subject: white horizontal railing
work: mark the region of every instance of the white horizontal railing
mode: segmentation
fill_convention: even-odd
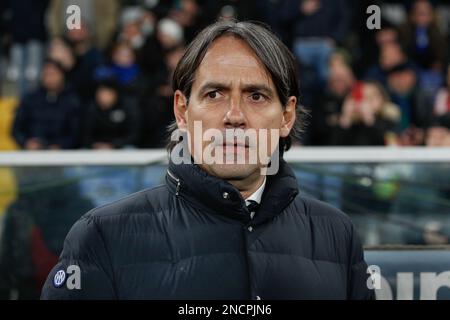
[[[285,153],[284,158],[289,162],[312,163],[381,163],[390,162],[399,163],[450,162],[450,148],[401,147],[295,147]],[[26,151],[0,152],[0,166],[61,166],[84,165],[143,165],[168,161],[166,149],[147,149],[141,150],[88,151],[84,150],[70,151]]]
[[[430,162],[450,162],[450,148],[410,147],[303,147],[297,148],[287,151],[284,157],[288,162],[337,163],[378,163],[393,162],[397,163]]]
[[[89,150],[63,151],[26,151],[0,152],[0,166],[61,166],[84,165],[144,165],[167,160],[167,153],[165,149],[155,149],[153,150],[116,150],[112,151],[108,150],[96,151]]]

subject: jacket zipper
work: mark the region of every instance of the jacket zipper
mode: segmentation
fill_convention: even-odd
[[[174,180],[175,180],[177,184],[176,188],[176,192],[175,195],[179,196],[179,192],[181,184],[180,179],[176,178],[168,169],[167,172],[169,176],[170,177]]]

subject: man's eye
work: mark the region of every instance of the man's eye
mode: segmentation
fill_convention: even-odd
[[[264,97],[262,94],[258,93],[254,93],[251,95],[251,99],[256,102],[261,101],[265,98]]]
[[[212,91],[208,93],[207,92],[207,97],[211,99],[214,99],[219,97],[219,93],[216,91]]]

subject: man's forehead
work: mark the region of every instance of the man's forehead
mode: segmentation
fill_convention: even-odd
[[[213,41],[213,42],[208,49],[200,65],[212,64],[214,63],[227,65],[227,64],[245,67],[261,68],[264,69],[264,65],[259,59],[257,55],[249,45],[243,40],[233,36],[223,36]]]
[[[201,63],[196,73],[196,83],[207,81],[224,82],[224,84],[228,84],[233,81],[239,79],[240,85],[252,85],[263,84],[272,87],[273,85],[270,74],[265,67],[256,54],[245,41],[235,37],[229,36],[225,36],[217,39],[212,43]]]

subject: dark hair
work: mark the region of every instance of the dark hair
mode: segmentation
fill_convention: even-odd
[[[412,0],[414,1],[410,1],[406,2],[405,7],[406,11],[408,14],[412,12],[413,9],[416,4],[416,3],[424,1],[425,2],[429,3],[433,8],[434,9],[436,9],[437,4],[436,2],[438,1],[434,0]]]
[[[189,99],[196,72],[213,41],[223,36],[233,36],[245,41],[256,54],[269,73],[276,88],[278,96],[283,107],[286,107],[289,97],[294,96],[299,100],[299,87],[297,75],[297,65],[292,54],[286,46],[262,23],[256,22],[219,21],[210,25],[201,31],[188,46],[185,53],[180,60],[174,72],[172,85],[173,91],[180,90],[186,97],[189,104]],[[289,149],[294,138],[300,138],[300,135],[303,131],[303,109],[298,106],[297,113],[296,122],[288,137],[284,138],[280,138],[280,153]],[[176,123],[172,123],[168,128],[169,134],[169,139],[172,132],[177,128]],[[177,142],[169,141],[167,147],[170,152]]]
[[[63,66],[60,62],[54,59],[48,58],[46,58],[43,64],[44,66],[49,65],[51,65],[57,69],[57,70],[61,72],[65,79],[66,75],[66,71]]]
[[[444,127],[448,129],[450,129],[450,112],[449,114],[448,112],[444,114],[439,116],[435,116],[431,119],[430,123],[431,122],[429,127]]]
[[[416,69],[415,69],[413,64],[409,62],[404,62],[406,63],[400,63],[396,65],[393,66],[393,67],[386,71],[387,75],[389,76],[395,73],[407,71],[412,71],[415,73],[416,73]]]
[[[95,82],[95,86],[96,90],[100,89],[101,88],[107,88],[112,90],[119,94],[120,90],[120,86],[117,80],[113,77],[104,77],[106,78],[102,78]]]

